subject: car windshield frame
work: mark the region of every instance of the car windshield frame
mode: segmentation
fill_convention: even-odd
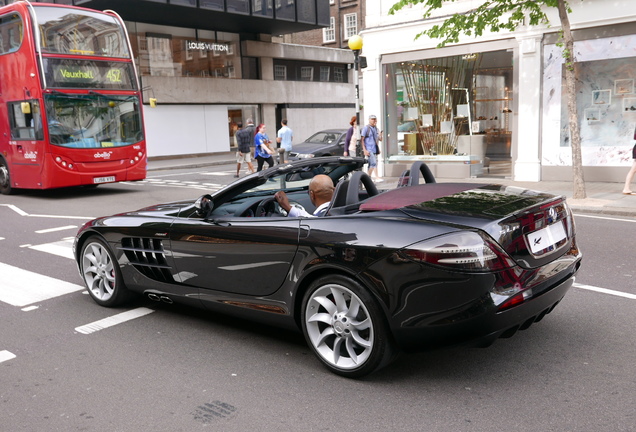
[[[330,156],[315,158],[308,160],[297,161],[282,165],[278,165],[248,176],[235,182],[212,195],[215,208],[231,201],[260,196],[273,196],[275,192],[282,190],[286,192],[306,191],[313,175],[325,174],[332,178],[334,185],[342,178],[354,171],[362,168],[366,160],[358,157]]]

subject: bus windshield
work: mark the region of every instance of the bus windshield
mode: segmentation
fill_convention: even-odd
[[[41,53],[64,54],[111,57],[120,58],[130,58],[125,32],[118,20],[112,16],[89,11],[56,7],[38,6],[34,5],[37,22],[41,36]]]
[[[133,144],[143,140],[143,132],[140,111],[140,104],[137,96],[104,95],[96,92],[87,95],[73,94],[64,94],[59,91],[45,96],[45,102],[50,141],[54,145],[76,148],[92,148],[119,147]]]

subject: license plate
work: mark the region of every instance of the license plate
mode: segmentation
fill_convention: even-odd
[[[536,255],[553,250],[556,245],[567,237],[565,229],[562,221],[557,222],[544,228],[528,234],[526,236],[531,252]]]
[[[106,177],[97,177],[93,178],[93,183],[96,184],[102,183],[115,182],[115,176],[110,176]]]

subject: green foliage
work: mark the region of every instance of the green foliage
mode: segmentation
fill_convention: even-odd
[[[497,32],[503,30],[514,31],[519,25],[528,25],[533,26],[541,24],[549,25],[549,21],[543,7],[557,7],[559,0],[485,0],[479,7],[460,14],[455,14],[448,18],[440,25],[435,25],[431,28],[420,33],[416,37],[426,36],[441,40],[437,47],[442,47],[449,43],[457,43],[461,35],[480,37],[484,31]],[[457,0],[400,0],[391,7],[388,14],[392,14],[409,5],[422,4],[426,7],[423,18],[430,18],[434,10],[442,8],[445,3],[455,2]]]

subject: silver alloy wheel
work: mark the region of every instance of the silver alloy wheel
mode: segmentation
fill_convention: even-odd
[[[116,275],[112,260],[105,246],[98,242],[92,242],[84,248],[82,259],[82,273],[86,284],[92,296],[99,300],[104,301],[110,300],[114,293],[116,288]]]
[[[368,310],[359,297],[347,288],[339,284],[327,284],[319,288],[311,294],[306,306],[305,320],[306,330],[310,341],[318,354],[329,364],[336,368],[348,370],[361,367],[368,360],[371,355],[374,343],[374,327]]]

